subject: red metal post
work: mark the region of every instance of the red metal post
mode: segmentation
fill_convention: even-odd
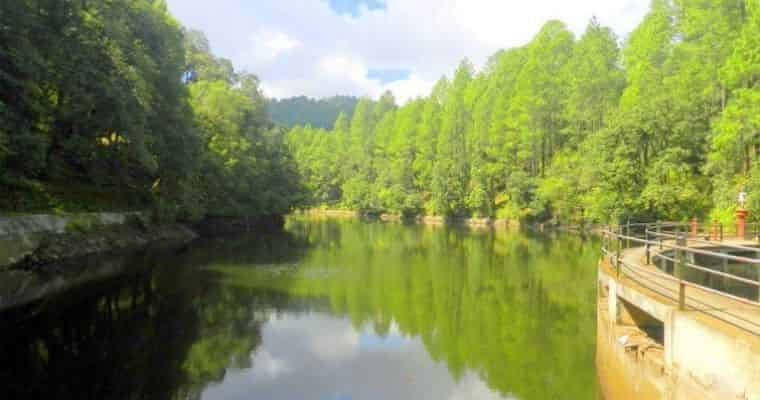
[[[710,240],[718,240],[718,234],[719,230],[718,223],[717,221],[713,221],[711,228]]]
[[[746,209],[742,208],[738,208],[735,213],[736,219],[736,229],[737,237],[741,239],[745,238],[746,229],[746,225],[747,217],[749,213]]]

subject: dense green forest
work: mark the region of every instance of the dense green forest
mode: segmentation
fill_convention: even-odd
[[[321,99],[314,99],[303,96],[290,98],[270,100],[267,105],[271,119],[274,123],[289,127],[300,125],[309,125],[313,127],[327,129],[333,129],[335,121],[340,113],[344,113],[351,116],[359,99],[351,96],[337,96]]]
[[[166,218],[199,218],[205,215],[256,215],[285,212],[301,202],[305,185],[311,205],[410,215],[483,216],[578,222],[638,219],[730,218],[738,190],[747,190],[751,207],[760,207],[760,140],[760,0],[653,0],[650,13],[624,41],[594,19],[577,39],[561,21],[549,21],[527,45],[498,52],[478,71],[465,59],[451,77],[441,78],[429,96],[398,106],[389,92],[377,101],[340,97],[319,101],[304,98],[269,102],[263,97],[256,75],[234,69],[231,62],[214,56],[204,34],[183,28],[169,13],[163,0],[92,2],[82,0],[26,0],[0,4],[0,211],[153,208]],[[283,124],[307,121],[286,134],[270,118]]]
[[[352,116],[339,115],[332,130],[295,126],[287,138],[311,196],[311,205],[410,215],[431,214],[451,217],[486,216],[571,222],[640,219],[731,218],[738,191],[747,189],[751,208],[760,209],[760,137],[760,0],[653,0],[649,14],[623,42],[594,18],[579,39],[561,21],[549,21],[527,45],[497,52],[480,71],[464,60],[451,78],[441,78],[430,95],[398,107],[390,93],[374,104],[361,100]]]
[[[164,0],[19,0],[0,4],[0,188],[0,211],[67,211],[153,207],[161,218],[200,218],[208,214],[253,216],[288,212],[300,196],[297,171],[283,143],[284,132],[270,123],[257,77],[247,72],[235,71],[230,61],[213,56],[204,34],[183,28],[169,13]]]

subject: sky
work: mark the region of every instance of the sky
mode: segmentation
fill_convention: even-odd
[[[401,104],[414,97],[427,95],[435,82],[443,75],[451,75],[461,60],[468,58],[477,68],[482,67],[491,55],[502,49],[525,45],[549,19],[561,19],[578,37],[594,15],[605,25],[611,27],[622,40],[639,23],[647,11],[650,0],[314,0],[168,0],[170,10],[185,26],[206,32],[215,55],[231,59],[237,70],[245,70],[259,75],[265,95],[280,98],[304,95],[317,98],[339,95],[367,96],[376,98],[386,90],[391,90]]]
[[[469,400],[517,400],[512,396],[503,396],[489,387],[475,372],[466,370],[455,380],[445,362],[433,361],[420,337],[403,336],[395,323],[391,323],[389,331],[385,336],[377,335],[371,325],[356,330],[349,318],[341,318],[319,313],[298,313],[286,312],[271,319],[263,326],[261,343],[250,356],[250,366],[246,368],[227,368],[221,381],[206,387],[201,398],[208,400],[293,399],[347,400],[368,399]]]

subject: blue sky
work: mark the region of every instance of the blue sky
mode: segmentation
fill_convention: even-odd
[[[357,17],[360,15],[363,8],[370,10],[381,10],[386,8],[385,1],[375,0],[326,0],[334,11],[340,14],[348,14]]]
[[[537,0],[525,1],[497,0],[215,0],[211,6],[207,0],[167,0],[171,11],[183,25],[206,32],[215,54],[231,59],[237,68],[256,73],[261,79],[265,95],[278,98],[301,95],[324,97],[338,94],[377,97],[385,90],[391,90],[401,102],[414,97],[428,94],[434,82],[443,75],[450,75],[462,59],[467,58],[480,68],[488,57],[500,49],[523,45],[530,40],[548,19],[561,19],[579,36],[593,15],[623,38],[640,22],[648,8],[649,0]]]
[[[367,75],[368,79],[377,80],[384,84],[393,82],[402,81],[408,79],[411,75],[412,70],[408,69],[369,69]]]

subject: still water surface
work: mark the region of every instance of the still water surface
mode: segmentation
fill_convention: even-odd
[[[47,301],[0,314],[0,399],[145,399],[386,400],[597,399],[597,380],[594,366],[596,249],[593,243],[574,235],[556,235],[332,220],[322,221],[289,219],[286,233],[267,236],[245,236],[196,242],[182,249],[143,252],[127,257],[132,273],[84,287]]]

